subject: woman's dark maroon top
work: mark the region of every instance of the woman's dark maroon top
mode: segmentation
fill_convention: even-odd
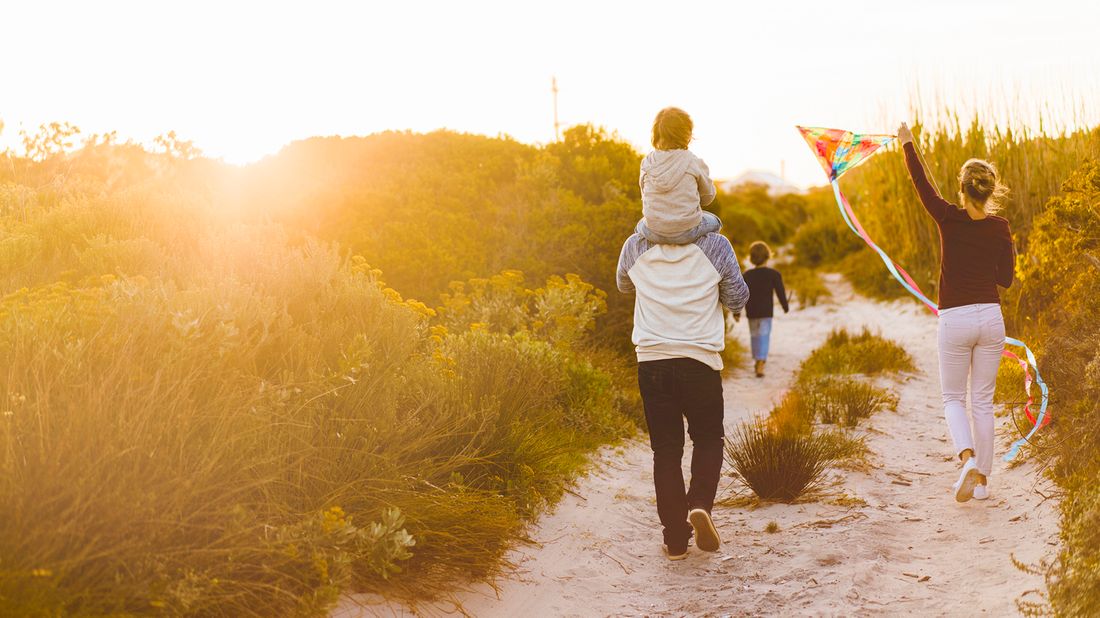
[[[939,287],[939,308],[944,309],[971,304],[1000,302],[997,286],[1010,287],[1014,278],[1015,253],[1008,220],[993,215],[979,220],[972,220],[965,210],[941,197],[929,180],[913,144],[908,142],[903,148],[907,167],[922,204],[937,223],[941,241],[941,257]]]

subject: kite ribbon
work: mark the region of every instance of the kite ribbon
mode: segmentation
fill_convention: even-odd
[[[1049,395],[1048,388],[1039,373],[1035,356],[1029,347],[1023,342],[1015,338],[1005,337],[1005,344],[1024,348],[1027,361],[1023,360],[1010,351],[1004,350],[1003,355],[1016,361],[1024,371],[1025,379],[1025,389],[1028,399],[1024,407],[1026,416],[1033,424],[1031,430],[1022,438],[1014,442],[1004,457],[1003,461],[1010,461],[1017,455],[1020,447],[1029,442],[1039,428],[1046,426],[1050,420],[1047,415]],[[909,274],[872,240],[859,221],[839,186],[838,179],[843,170],[837,170],[836,162],[829,161],[833,166],[830,171],[830,180],[841,215],[848,227],[878,254],[892,276],[909,292],[919,300],[934,314],[939,315],[938,306],[921,291],[919,286]],[[1029,368],[1034,371],[1035,381],[1040,387],[1042,397],[1039,414],[1036,418],[1031,411],[1033,400],[1031,393],[1032,379]],[[819,157],[825,153],[818,149]],[[839,150],[835,153],[844,156]]]

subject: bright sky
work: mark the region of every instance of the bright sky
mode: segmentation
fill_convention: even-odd
[[[678,105],[692,114],[697,128],[693,149],[709,163],[715,178],[732,177],[749,168],[777,171],[785,160],[787,177],[803,185],[822,183],[824,176],[792,125],[807,124],[891,133],[917,100],[928,110],[947,106],[991,111],[1018,123],[1036,123],[1040,111],[1060,124],[1100,124],[1100,3],[1089,1],[855,1],[661,2],[545,1],[230,2],[46,1],[0,3],[0,56],[6,60],[0,79],[0,147],[18,144],[18,132],[54,120],[73,122],[87,133],[117,130],[121,137],[145,142],[172,129],[211,156],[244,163],[274,152],[290,141],[315,135],[361,135],[387,129],[426,131],[441,128],[494,135],[505,133],[525,142],[544,143],[553,139],[550,76],[557,76],[562,125],[590,122],[615,130],[645,153],[652,116],[663,106]]]

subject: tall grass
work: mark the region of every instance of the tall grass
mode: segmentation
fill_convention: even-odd
[[[636,399],[619,355],[592,345],[592,329],[607,307],[603,293],[576,276],[547,276],[531,287],[514,271],[457,285],[435,308],[404,297],[361,257],[349,258],[341,247],[234,208],[223,187],[227,171],[204,160],[182,160],[127,147],[109,152],[94,148],[35,161],[7,155],[0,166],[0,615],[210,614],[251,616],[320,615],[348,588],[408,597],[432,596],[463,580],[491,575],[525,523],[558,497],[594,447],[635,431]]]
[[[933,178],[946,200],[957,201],[959,168],[967,159],[975,157],[992,161],[1010,190],[1002,215],[1008,218],[1018,239],[1021,256],[1028,255],[1027,240],[1035,217],[1042,212],[1048,200],[1059,193],[1063,181],[1082,159],[1100,153],[1100,141],[1090,132],[1049,133],[1043,129],[1011,128],[988,123],[976,116],[965,122],[956,115],[933,127],[914,121],[913,130]],[[841,186],[868,233],[894,260],[903,265],[927,293],[934,298],[938,281],[939,242],[935,226],[918,202],[899,149],[892,147],[842,177]],[[881,261],[848,230],[838,216],[831,192],[818,191],[809,193],[811,218],[817,223],[802,228],[795,243],[797,258],[807,265],[840,264],[859,290],[881,297],[902,297],[905,293],[882,268]]]

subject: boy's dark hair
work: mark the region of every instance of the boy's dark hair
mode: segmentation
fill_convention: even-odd
[[[692,138],[693,122],[687,112],[675,107],[668,107],[661,110],[657,115],[654,121],[652,131],[652,146],[658,150],[664,150],[687,149]]]
[[[761,241],[755,241],[750,245],[749,252],[750,261],[756,266],[760,266],[766,263],[771,258],[771,250],[765,242]]]

